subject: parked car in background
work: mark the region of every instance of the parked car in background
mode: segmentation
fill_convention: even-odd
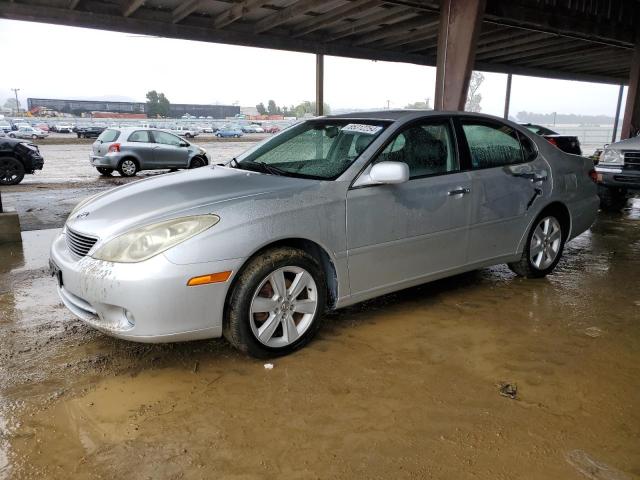
[[[48,124],[44,123],[35,123],[33,126],[43,131],[48,133],[50,130],[50,128]]]
[[[12,130],[16,131],[20,129],[21,128],[27,127],[31,127],[32,126],[23,119],[17,119],[12,121]]]
[[[282,130],[281,129],[281,128],[276,125],[266,125],[268,126],[263,126],[264,132],[274,134],[272,133],[277,133]]]
[[[167,169],[182,169],[203,167],[209,163],[206,150],[166,131],[139,127],[123,127],[118,129],[110,128],[104,130],[93,144],[90,156],[90,162],[98,171],[102,175],[110,175],[116,170],[123,176],[130,177],[142,170]]]
[[[239,125],[226,125],[222,127],[215,133],[216,137],[223,138],[227,138],[231,137],[238,138],[243,136],[243,132]]]
[[[0,122],[0,130],[6,133],[10,132],[12,129],[12,128],[11,124],[5,121],[1,121],[3,122]]]
[[[43,168],[44,161],[37,146],[32,143],[6,137],[0,138],[0,185],[15,185],[20,183],[23,179],[25,174],[32,174]]]
[[[557,147],[561,150],[567,153],[579,155],[582,155],[582,152],[579,140],[577,136],[563,135],[559,134],[548,128],[538,125],[528,123],[522,125],[531,131],[545,138],[548,142]]]
[[[7,135],[12,138],[31,139],[42,139],[47,137],[48,133],[36,128],[29,126],[24,126],[15,131],[12,131]]]
[[[61,123],[59,124],[55,124],[53,130],[58,133],[73,133],[73,125],[65,123]]]
[[[176,126],[170,129],[171,133],[188,138],[192,138],[196,137],[199,133],[195,128],[184,126]]]
[[[523,277],[542,277],[554,271],[566,243],[589,228],[597,215],[598,203],[592,161],[579,156],[566,154],[518,124],[479,114],[389,110],[310,119],[288,129],[221,166],[153,178],[100,193],[76,206],[51,248],[51,266],[62,302],[87,324],[112,336],[143,342],[166,342],[224,336],[237,348],[259,358],[286,354],[306,344],[321,327],[323,312],[437,279],[504,262]]]
[[[255,124],[249,124],[251,125],[242,126],[241,128],[244,133],[263,133],[264,129],[259,125]]]
[[[86,126],[80,126],[76,128],[76,133],[78,138],[96,138],[104,131],[106,127],[102,126],[88,125]]]
[[[619,211],[625,206],[630,195],[635,191],[640,191],[640,136],[613,143],[606,146],[596,167],[598,187],[601,208],[612,211]]]

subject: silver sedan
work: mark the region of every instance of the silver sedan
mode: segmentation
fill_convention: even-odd
[[[100,331],[124,339],[145,342],[164,342],[225,336],[236,347],[257,357],[286,354],[306,344],[320,328],[323,312],[447,276],[504,262],[516,273],[526,277],[542,277],[554,271],[566,242],[590,228],[599,207],[592,161],[563,152],[519,125],[484,115],[440,112],[385,111],[318,118],[299,123],[268,139],[225,165],[181,172],[118,187],[85,200],[74,209],[51,249],[51,272],[56,276],[61,299],[73,313]]]

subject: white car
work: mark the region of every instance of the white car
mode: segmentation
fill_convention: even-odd
[[[176,126],[171,129],[170,132],[174,134],[188,138],[193,138],[198,135],[198,131],[195,129],[190,127],[184,126]]]
[[[12,138],[20,138],[24,139],[28,138],[33,139],[40,139],[48,137],[48,133],[42,130],[29,126],[25,127],[21,127],[16,131],[9,132],[8,136]]]
[[[59,133],[73,133],[73,126],[69,124],[57,124],[55,127],[55,131]]]

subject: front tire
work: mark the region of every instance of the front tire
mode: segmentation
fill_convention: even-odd
[[[232,345],[253,357],[266,358],[289,354],[308,343],[320,328],[326,302],[327,287],[323,272],[317,260],[303,250],[287,247],[283,247],[267,251],[249,262],[236,280],[226,303],[223,334]]]
[[[121,160],[118,166],[118,171],[122,177],[131,177],[135,176],[138,170],[138,166],[135,160],[128,158],[124,158],[126,159]]]
[[[102,167],[96,167],[96,170],[103,176],[111,176],[114,170],[112,168]]]
[[[534,222],[527,238],[527,243],[521,258],[518,262],[509,263],[508,265],[511,270],[518,275],[527,278],[540,278],[545,276],[552,272],[561,258],[567,234],[564,230],[561,222],[554,212],[543,212]]]
[[[600,185],[598,187],[598,195],[600,199],[600,206],[602,210],[614,212],[618,212],[623,209],[627,202],[627,193],[624,189],[618,188],[612,188]]]
[[[0,157],[0,185],[17,185],[24,179],[25,171],[23,164],[17,159],[10,157]]]
[[[206,166],[207,164],[206,160],[201,157],[194,157],[191,161],[189,165],[189,169],[200,168]]]

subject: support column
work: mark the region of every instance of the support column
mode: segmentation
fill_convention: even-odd
[[[614,143],[616,140],[617,133],[619,121],[619,118],[621,110],[621,106],[624,88],[624,84],[621,84],[619,88],[619,92],[614,120],[614,123],[611,143]]]
[[[324,102],[324,54],[316,54],[316,115],[320,116],[324,115],[324,108],[323,110]]]
[[[475,59],[475,52],[486,0],[440,0],[440,24],[438,40],[436,83],[434,109],[439,110],[447,110],[460,111],[464,110],[470,78]]]
[[[637,134],[640,129],[640,37],[638,37],[636,43],[633,54],[631,64],[629,82],[621,133],[621,139],[627,139]]]
[[[505,99],[504,113],[503,118],[508,120],[509,115],[510,101],[511,93],[512,79],[512,75],[510,72],[507,76],[506,92]]]

